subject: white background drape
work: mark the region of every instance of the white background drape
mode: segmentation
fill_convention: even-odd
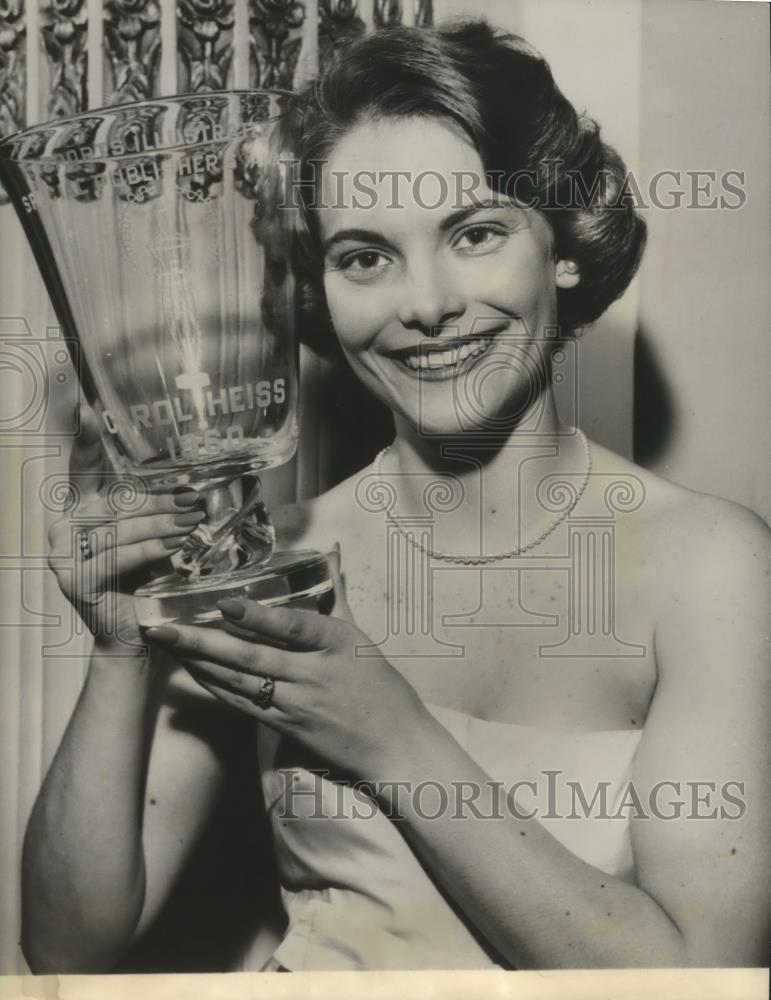
[[[768,6],[663,0],[434,0],[434,21],[456,14],[484,14],[493,22],[524,35],[548,56],[559,84],[580,110],[588,109],[643,183],[659,170],[744,171],[747,202],[740,211],[646,209],[651,239],[644,268],[632,288],[581,342],[578,367],[580,423],[593,438],[683,484],[744,503],[771,521],[771,406],[766,384],[771,371],[769,331],[769,133]],[[27,971],[18,946],[20,850],[28,814],[82,683],[89,639],[61,596],[45,562],[47,524],[51,518],[48,477],[66,470],[76,390],[73,374],[60,353],[55,320],[18,223],[9,205],[0,208],[0,644],[0,974]],[[324,385],[329,370],[304,353],[302,434],[298,460],[264,477],[272,502],[313,495],[330,485],[327,460],[341,444],[331,436]],[[44,118],[48,72],[38,39],[39,8],[29,0],[27,12],[27,122]],[[89,104],[98,107],[103,95],[101,0],[89,0]],[[161,92],[177,91],[174,3],[163,1]],[[234,85],[246,84],[245,0],[237,0],[234,39]],[[308,0],[299,63],[311,72],[316,55],[316,2]],[[360,0],[359,13],[372,25],[373,1]],[[404,21],[415,16],[406,2]]]

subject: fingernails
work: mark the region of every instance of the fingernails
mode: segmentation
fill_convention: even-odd
[[[193,490],[189,490],[175,495],[174,498],[174,502],[175,506],[182,508],[194,506],[200,498],[199,494]]]
[[[155,626],[147,629],[147,636],[151,639],[161,642],[173,643],[177,642],[179,638],[179,634],[177,630],[168,626]]]
[[[163,547],[170,550],[178,548],[182,546],[187,539],[184,537],[175,537],[173,538],[167,538],[162,540]]]
[[[188,527],[198,523],[207,515],[202,511],[191,511],[174,516],[174,525],[181,527]]]
[[[223,613],[229,617],[237,620],[242,619],[245,615],[246,608],[242,603],[234,599],[224,599],[217,602],[217,606]]]

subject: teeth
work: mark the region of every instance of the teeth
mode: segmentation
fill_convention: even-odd
[[[409,355],[403,358],[405,363],[414,370],[430,368],[434,369],[444,367],[451,367],[470,356],[479,354],[489,346],[490,340],[478,340],[463,344],[460,348],[451,350],[427,352],[423,355],[417,354]]]

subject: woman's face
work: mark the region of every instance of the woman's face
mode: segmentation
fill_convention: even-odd
[[[353,370],[377,397],[425,434],[436,435],[509,427],[531,407],[541,391],[544,360],[551,348],[545,329],[556,324],[556,286],[574,284],[579,277],[553,258],[551,229],[538,211],[522,209],[488,188],[480,155],[461,130],[442,119],[417,118],[362,121],[334,147],[323,169],[321,207],[317,209],[324,254],[324,286],[330,315],[342,348]]]

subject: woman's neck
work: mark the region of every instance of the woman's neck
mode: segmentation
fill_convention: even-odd
[[[588,462],[583,440],[559,419],[551,390],[535,402],[540,411],[536,420],[532,411],[507,435],[469,435],[443,439],[427,437],[398,415],[395,420],[397,435],[379,470],[394,492],[395,501],[390,513],[407,528],[412,520],[431,519],[434,550],[462,554],[489,554],[508,551],[534,539],[555,520],[555,509],[544,504],[544,490],[548,483],[561,478],[578,490],[586,477]]]

